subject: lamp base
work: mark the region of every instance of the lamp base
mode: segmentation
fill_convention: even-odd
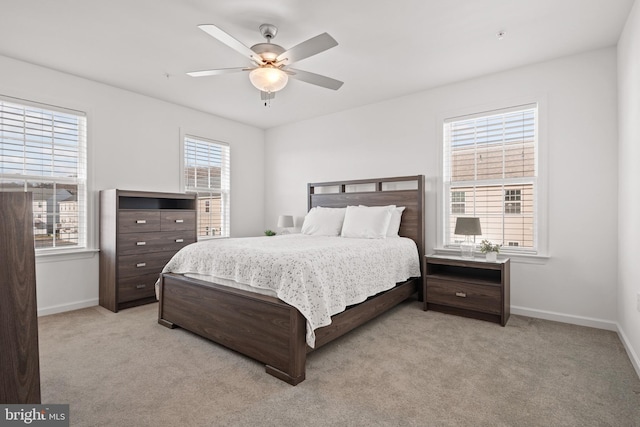
[[[475,246],[475,244],[470,241],[465,241],[460,244],[461,256],[463,258],[474,258]]]

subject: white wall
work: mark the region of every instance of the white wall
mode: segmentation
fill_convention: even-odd
[[[619,188],[618,219],[619,223],[618,240],[618,266],[619,270],[618,299],[618,319],[627,350],[632,356],[636,371],[640,374],[640,300],[640,269],[638,245],[640,241],[640,227],[637,222],[640,217],[640,81],[640,3],[636,1],[618,44],[618,85],[619,107]]]
[[[427,253],[435,248],[440,141],[438,135],[441,119],[449,113],[476,107],[482,112],[486,106],[507,105],[525,99],[544,99],[541,122],[547,147],[549,260],[512,263],[511,292],[512,312],[611,329],[616,329],[617,236],[617,131],[616,48],[608,48],[487,76],[367,106],[268,130],[266,136],[265,193],[266,224],[275,224],[278,214],[292,214],[302,219],[306,210],[306,182],[423,174],[427,181],[426,213]]]
[[[262,130],[99,83],[0,56],[0,94],[81,110],[88,113],[89,186],[91,193],[91,227],[97,248],[98,190],[112,188],[132,190],[180,192],[180,130],[184,129],[196,135],[228,142],[232,152],[231,235],[236,236],[254,235],[263,231],[264,213],[263,177],[264,171],[264,134]],[[86,254],[78,257],[38,258],[36,267],[38,306],[40,315],[97,304],[98,296],[98,254]]]

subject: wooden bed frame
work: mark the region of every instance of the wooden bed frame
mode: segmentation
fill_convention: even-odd
[[[172,273],[161,274],[159,290],[159,324],[170,328],[181,327],[266,364],[266,372],[292,385],[296,385],[305,379],[305,366],[307,353],[324,345],[400,303],[422,289],[422,277],[412,278],[388,290],[333,316],[331,324],[316,330],[315,349],[306,346],[306,320],[297,309],[276,298],[236,289]],[[393,204],[405,207],[399,234],[414,240],[417,244],[421,266],[424,252],[424,175],[402,177],[317,183],[308,184],[308,206],[343,207],[350,205],[380,206]],[[399,189],[407,186],[403,183],[410,183],[412,189]]]

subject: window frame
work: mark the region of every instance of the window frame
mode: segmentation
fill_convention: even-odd
[[[226,220],[222,218],[223,226],[226,222],[226,227],[222,227],[225,232],[215,235],[199,235],[199,218],[200,212],[197,212],[196,224],[197,230],[197,239],[202,240],[222,238],[226,238],[231,236],[231,144],[223,141],[201,136],[205,132],[199,132],[180,129],[180,187],[182,192],[198,194],[198,188],[190,189],[187,185],[185,177],[185,159],[186,139],[191,138],[200,141],[219,145],[227,147],[228,157],[228,169],[227,173],[228,177],[228,189],[210,189],[200,188],[200,190],[212,193],[220,193],[221,197],[227,202],[224,204],[222,216],[226,215]],[[209,225],[206,230],[209,230]]]
[[[543,92],[532,95],[517,97],[506,100],[442,111],[437,116],[436,121],[439,174],[436,181],[437,187],[436,201],[437,205],[435,252],[445,254],[459,254],[459,245],[446,244],[447,223],[450,217],[450,203],[445,193],[444,134],[445,122],[457,117],[464,117],[481,116],[499,110],[508,110],[518,106],[537,105],[537,175],[535,188],[536,216],[535,220],[537,225],[534,235],[536,242],[534,248],[527,248],[503,245],[500,253],[526,263],[528,259],[535,263],[550,258],[548,243],[548,188],[547,179],[548,171],[547,102],[547,96]]]
[[[0,101],[25,107],[32,107],[38,109],[76,116],[84,119],[82,125],[84,133],[78,152],[78,177],[74,178],[29,174],[31,175],[15,174],[0,174],[0,179],[10,181],[23,181],[25,191],[29,191],[29,183],[51,184],[52,186],[69,184],[78,186],[78,245],[66,245],[51,247],[35,247],[35,227],[34,231],[34,242],[35,254],[38,262],[58,260],[61,256],[65,259],[73,259],[90,257],[98,250],[95,248],[94,214],[92,207],[91,175],[92,165],[90,153],[90,120],[91,114],[88,108],[77,106],[72,102],[64,102],[28,99],[4,94],[0,94]],[[62,224],[61,210],[58,214],[59,223]],[[33,211],[34,220],[37,213]],[[68,104],[63,107],[57,104]]]

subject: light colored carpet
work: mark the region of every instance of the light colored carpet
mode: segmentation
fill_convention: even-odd
[[[265,373],[263,365],[181,329],[171,330],[157,324],[157,303],[129,309],[115,314],[98,307],[39,318],[39,331],[43,403],[70,403],[71,425],[88,426],[640,426],[640,382],[616,333],[512,315],[505,328],[492,323],[422,310],[418,301],[409,301],[308,356],[306,380],[294,388]]]

